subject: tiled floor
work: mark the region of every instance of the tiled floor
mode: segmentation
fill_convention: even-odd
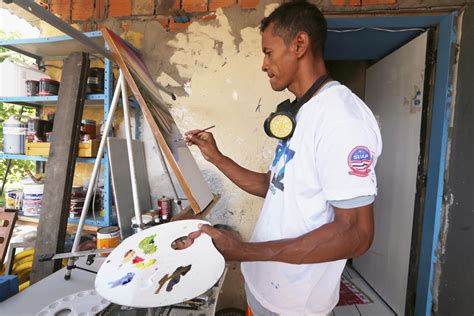
[[[336,307],[333,311],[331,315],[334,316],[391,316],[395,314],[368,285],[361,277],[358,273],[348,266],[347,265],[343,273],[346,278],[350,280],[361,290],[368,296],[372,299],[373,303],[367,304],[359,304],[355,305],[345,306]]]

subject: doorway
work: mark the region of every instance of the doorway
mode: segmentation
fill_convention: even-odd
[[[444,159],[446,152],[447,128],[450,105],[448,90],[452,65],[455,14],[440,16],[328,19],[329,31],[326,52],[329,69],[334,78],[347,85],[367,103],[378,119],[381,129],[383,141],[383,151],[376,168],[379,192],[375,206],[376,233],[373,245],[365,255],[352,260],[352,266],[398,315],[430,315],[432,301],[431,288],[433,281],[433,259],[435,255],[441,210],[441,199],[439,193],[443,189]]]

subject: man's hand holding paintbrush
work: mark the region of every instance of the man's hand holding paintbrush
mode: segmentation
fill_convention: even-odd
[[[216,126],[214,125],[204,129],[187,131],[185,134],[185,141],[188,146],[197,145],[201,152],[204,158],[208,161],[214,164],[217,162],[218,158],[222,155],[218,149],[214,138],[212,133],[206,131]]]
[[[245,191],[258,196],[265,197],[268,189],[270,173],[261,173],[252,171],[244,168],[231,159],[220,152],[212,133],[202,130],[192,130],[185,133],[185,141],[188,146],[196,145],[200,150],[204,158],[208,161],[213,164],[233,182]]]

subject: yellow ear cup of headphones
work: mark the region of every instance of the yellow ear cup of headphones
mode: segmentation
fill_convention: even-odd
[[[295,126],[295,121],[293,117],[286,113],[278,113],[270,119],[269,126],[269,130],[273,137],[280,139],[285,139],[291,136],[294,130]]]

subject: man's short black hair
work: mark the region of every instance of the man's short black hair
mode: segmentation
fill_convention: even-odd
[[[294,39],[299,32],[306,32],[309,36],[311,43],[311,50],[314,56],[323,56],[327,30],[327,24],[323,15],[316,5],[310,3],[304,0],[294,0],[282,4],[267,17],[262,20],[260,27],[261,32],[264,32],[267,27],[273,22],[273,34],[281,37],[288,46],[293,39]]]

